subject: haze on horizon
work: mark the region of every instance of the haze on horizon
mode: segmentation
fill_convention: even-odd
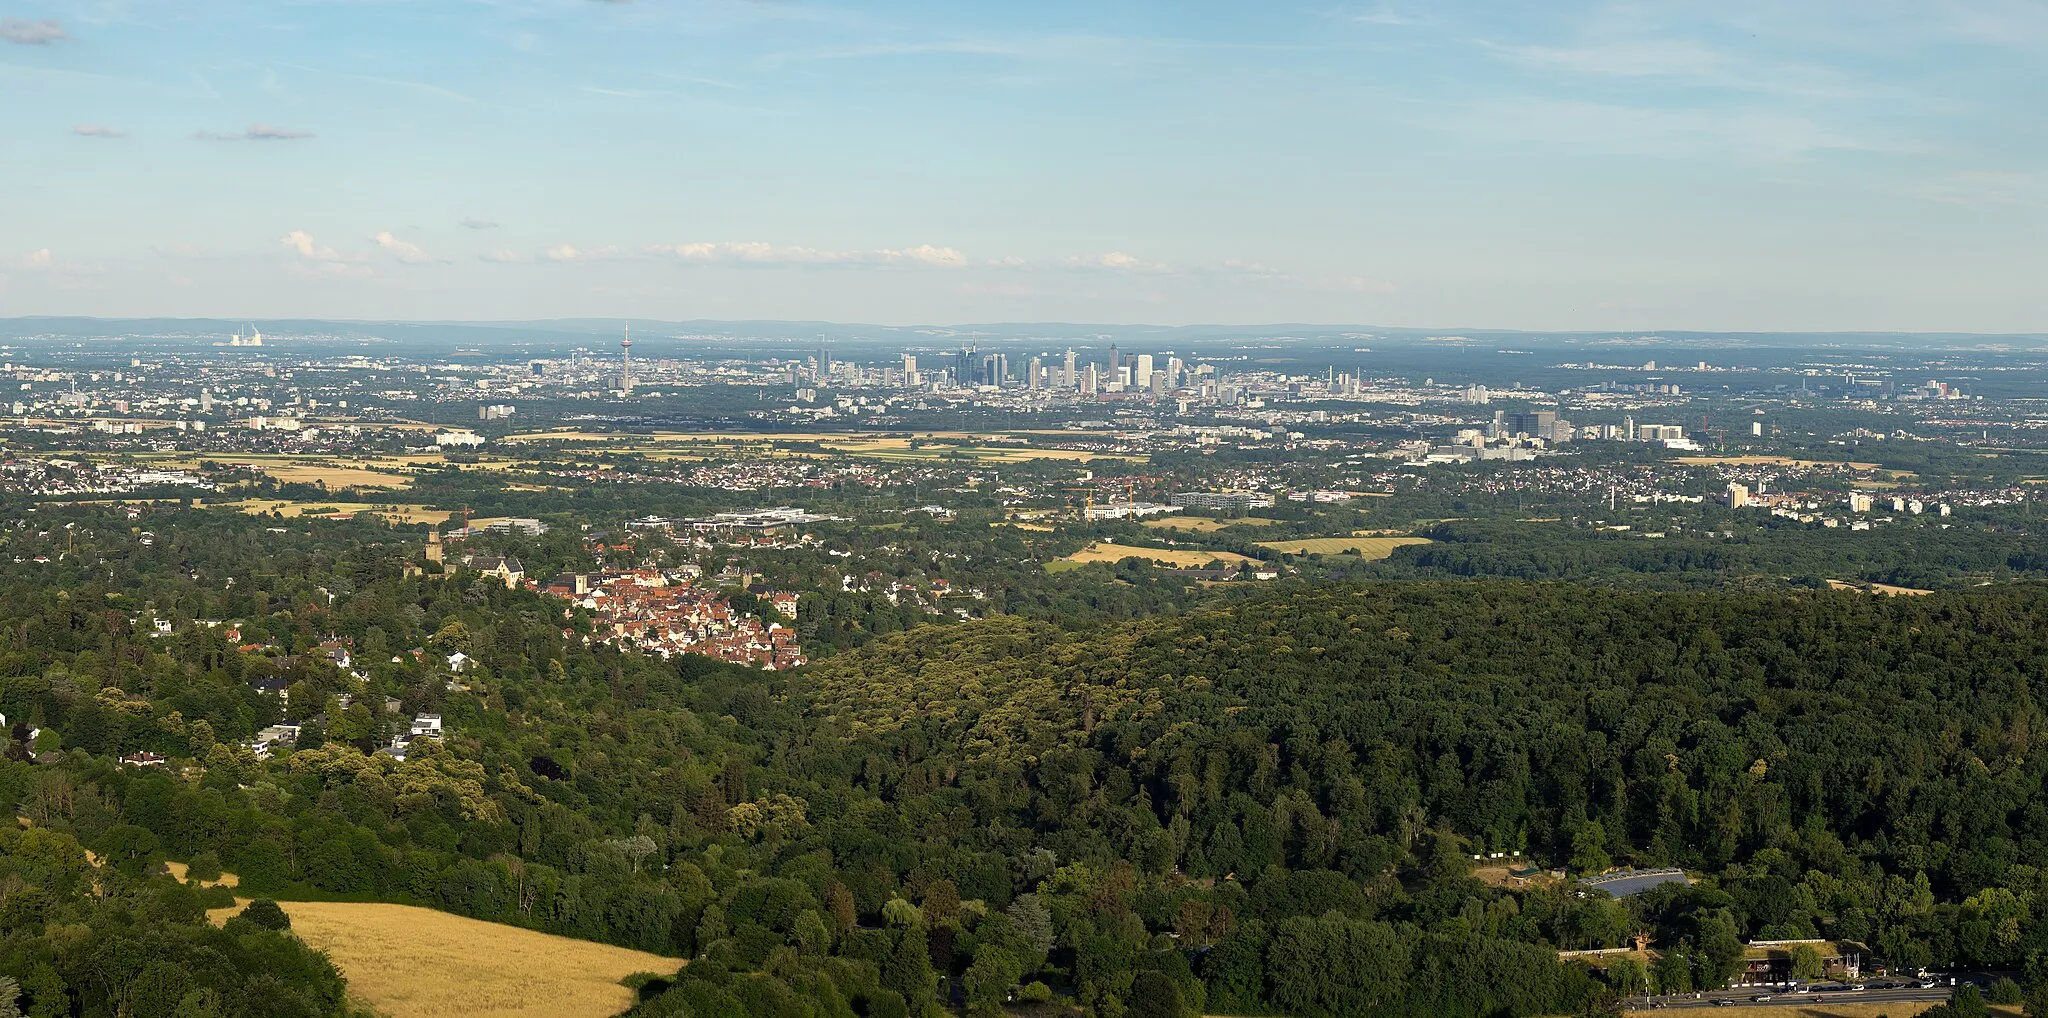
[[[952,321],[1341,322],[1522,328],[2038,332],[2048,328],[2039,282],[2048,272],[2048,5],[2032,0],[1508,4],[1383,2],[947,4],[898,0],[519,0],[180,4],[162,0],[0,1],[0,314],[475,319],[581,316],[814,319],[906,324]]]

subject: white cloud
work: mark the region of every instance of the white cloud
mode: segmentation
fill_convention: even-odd
[[[22,255],[12,261],[12,267],[25,270],[36,271],[48,270],[54,266],[54,259],[52,251],[46,247]]]
[[[1097,254],[1068,256],[1060,262],[1063,267],[1078,270],[1100,270],[1122,272],[1160,273],[1171,271],[1167,265],[1142,259],[1124,252],[1108,252]]]
[[[340,255],[332,249],[319,245],[308,232],[295,229],[280,239],[280,243],[296,252],[302,258],[315,261],[340,261]]]
[[[1219,269],[1223,274],[1247,278],[1278,279],[1290,278],[1290,273],[1255,261],[1239,259],[1226,259],[1220,263]]]
[[[415,244],[397,238],[389,231],[381,231],[372,237],[379,247],[398,261],[409,264],[416,264],[430,262],[435,260]]]
[[[59,22],[47,19],[39,20],[27,20],[15,18],[0,19],[0,40],[21,45],[46,45],[70,39]]]
[[[361,257],[345,255],[320,244],[307,231],[295,230],[280,238],[280,244],[299,256],[293,263],[296,269],[321,275],[350,277],[373,275],[373,271],[369,266],[361,264]]]
[[[106,139],[119,139],[127,137],[126,133],[108,126],[95,124],[80,124],[73,127],[73,133],[77,136]]]
[[[543,257],[548,260],[562,262],[573,261],[586,257],[584,253],[574,246],[567,244],[559,244],[547,248],[543,253]]]
[[[895,264],[907,264],[930,267],[953,268],[962,267],[967,264],[966,256],[958,250],[950,247],[938,247],[930,245],[921,245],[905,249],[884,249],[873,253],[886,263]]]
[[[799,246],[781,246],[765,242],[699,242],[649,247],[646,252],[694,264],[761,266],[854,266],[959,269],[968,265],[968,257],[958,249],[926,244],[906,248],[839,251]]]

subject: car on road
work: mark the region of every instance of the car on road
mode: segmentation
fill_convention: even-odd
[[[1712,1006],[1736,1006],[1739,1002],[1732,998],[1717,998],[1712,1001]]]
[[[1749,1000],[1759,1003],[1772,1001],[1774,995],[1767,993],[1754,995]]]

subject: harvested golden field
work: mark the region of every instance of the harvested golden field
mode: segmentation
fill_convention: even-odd
[[[1278,521],[1257,517],[1245,517],[1219,520],[1199,517],[1177,516],[1170,516],[1163,518],[1143,521],[1144,526],[1162,529],[1176,529],[1199,533],[1210,533],[1235,525],[1259,526],[1271,524]]]
[[[332,490],[347,487],[398,489],[410,487],[413,481],[389,469],[372,469],[383,464],[378,461],[344,461],[325,458],[262,454],[229,454],[197,456],[187,454],[171,457],[138,457],[138,460],[159,466],[191,469],[196,468],[201,460],[243,465],[286,483],[322,483]]]
[[[1079,564],[1102,562],[1113,563],[1131,557],[1137,557],[1175,567],[1198,568],[1217,561],[1230,565],[1257,561],[1232,552],[1183,549],[1160,549],[1121,545],[1097,541],[1085,549],[1058,561]]]
[[[170,876],[181,882],[187,879],[189,868],[185,862],[167,861],[163,864]],[[201,882],[205,886],[222,886],[230,888],[238,887],[239,879],[237,875],[232,873],[222,873],[218,879]],[[226,910],[230,913],[234,910]]]
[[[292,501],[256,499],[211,504],[211,508],[229,508],[253,515],[268,515],[274,512],[285,518],[349,517],[362,512],[375,513],[390,521],[404,523],[444,523],[453,515],[450,511],[435,509],[419,504],[369,503],[326,500]]]
[[[677,959],[465,918],[424,908],[378,903],[281,902],[297,935],[308,944],[327,953],[348,980],[352,995],[390,1018],[610,1018],[633,1004],[633,994],[618,981],[638,971],[672,976],[684,963]],[[234,909],[209,914],[222,923]]]
[[[1432,543],[1425,537],[1349,536],[1342,537],[1293,539],[1286,541],[1260,542],[1258,546],[1289,554],[1323,554],[1328,555],[1356,551],[1365,559],[1385,559],[1400,547]]]
[[[1831,579],[1827,581],[1830,588],[1836,590],[1859,590],[1870,593],[1892,596],[1922,596],[1932,594],[1932,590],[1864,582],[1853,582]]]

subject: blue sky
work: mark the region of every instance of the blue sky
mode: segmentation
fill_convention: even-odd
[[[2048,331],[2048,0],[1724,0],[1712,3],[1133,2],[832,2],[813,0],[0,0],[0,314],[517,318],[560,315],[810,318],[905,323],[984,321],[1325,322],[1525,328]]]

